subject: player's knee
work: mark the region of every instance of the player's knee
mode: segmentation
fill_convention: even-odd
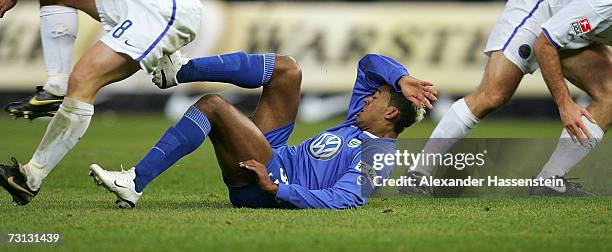
[[[288,80],[289,85],[295,85],[298,89],[301,84],[302,74],[301,70],[296,60],[290,56],[284,55],[277,55],[276,58],[275,67],[273,76],[276,78],[280,78]]]
[[[608,107],[612,108],[612,88],[601,88],[593,92],[592,91],[590,95],[593,102],[594,103],[600,103]]]
[[[587,84],[589,85],[585,85],[585,90],[594,102],[610,103],[612,100],[612,82],[605,80],[593,80]]]
[[[89,73],[86,71],[78,69],[80,68],[75,68],[69,77],[68,94],[74,93],[78,90],[82,89],[85,84],[88,81],[89,77]]]
[[[612,100],[612,99],[604,96],[600,94],[596,94],[594,95],[590,95],[590,97],[592,101],[592,103],[609,104],[610,104],[610,100]]]
[[[221,113],[226,108],[232,104],[220,95],[216,94],[207,94],[198,100],[194,105],[199,110],[207,116],[213,116],[217,113]]]
[[[483,96],[484,98],[484,106],[488,108],[489,109],[497,109],[504,105],[510,100],[511,96],[506,94],[502,92],[491,92],[493,93],[488,93]]]

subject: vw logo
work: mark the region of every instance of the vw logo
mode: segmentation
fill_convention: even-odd
[[[326,160],[333,158],[338,152],[342,145],[342,139],[334,134],[328,133],[324,133],[312,141],[309,147],[309,154],[313,157],[317,159]]]

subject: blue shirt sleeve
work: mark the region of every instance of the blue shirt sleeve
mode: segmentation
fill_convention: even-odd
[[[374,54],[368,54],[361,58],[358,64],[357,75],[349,107],[349,111],[347,116],[347,120],[354,118],[359,111],[363,110],[363,102],[366,97],[375,93],[378,88],[383,85],[390,85],[397,93],[402,91],[396,82],[403,76],[407,76],[410,74],[402,64],[391,58],[386,56]]]
[[[283,201],[290,203],[299,208],[337,209],[355,208],[364,205],[367,199],[361,195],[361,186],[357,183],[360,178],[360,172],[353,166],[357,165],[359,160],[356,160],[347,170],[334,185],[330,188],[315,190],[309,190],[302,186],[295,184],[287,185],[280,183],[277,191],[276,198]]]

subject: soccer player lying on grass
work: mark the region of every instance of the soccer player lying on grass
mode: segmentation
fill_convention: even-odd
[[[154,80],[159,87],[166,88],[182,83],[201,81],[227,82],[245,88],[264,87],[255,114],[249,119],[219,95],[206,95],[189,108],[182,119],[174,126],[170,127],[148,154],[132,170],[120,172],[107,171],[94,163],[90,169],[96,183],[103,186],[117,196],[116,206],[124,208],[135,207],[146,185],[181,158],[198,148],[208,135],[213,145],[224,181],[228,188],[230,201],[235,207],[268,208],[314,208],[337,209],[362,206],[372,190],[362,190],[361,186],[367,179],[360,174],[362,168],[371,172],[367,165],[362,165],[361,143],[371,139],[377,139],[377,145],[390,152],[395,152],[395,140],[400,132],[423,117],[424,111],[422,104],[432,109],[430,101],[436,101],[436,91],[431,83],[411,77],[402,65],[389,57],[371,54],[364,56],[359,62],[356,81],[346,120],[339,125],[329,129],[295,146],[288,146],[287,141],[293,129],[300,99],[301,71],[296,62],[290,57],[271,54],[258,55],[241,53],[235,53],[189,60],[185,59],[172,62],[162,61]],[[389,168],[380,172],[388,176]]]

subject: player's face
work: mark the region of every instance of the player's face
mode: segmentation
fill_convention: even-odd
[[[373,95],[367,97],[364,102],[364,109],[357,114],[357,122],[362,130],[366,130],[371,129],[375,125],[380,122],[385,122],[385,116],[386,112],[390,99],[391,93],[391,89],[388,85],[384,85],[379,88]]]

